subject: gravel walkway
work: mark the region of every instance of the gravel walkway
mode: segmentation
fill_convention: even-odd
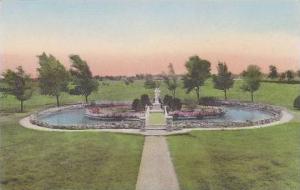
[[[179,190],[179,187],[175,171],[172,162],[165,137],[163,136],[145,136],[145,142],[139,172],[138,178],[136,186],[136,190]]]

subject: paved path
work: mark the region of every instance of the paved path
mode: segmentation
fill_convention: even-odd
[[[138,178],[136,186],[136,190],[179,190],[179,187],[176,175],[171,159],[166,140],[164,136],[146,136],[145,139],[144,147],[139,172]]]

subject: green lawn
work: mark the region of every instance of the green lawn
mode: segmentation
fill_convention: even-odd
[[[93,93],[89,98],[91,100],[132,100],[139,97],[144,93],[149,94],[152,98],[154,95],[153,90],[144,88],[143,81],[136,81],[132,84],[128,85],[121,81],[108,81],[109,85],[100,85],[99,90]],[[263,102],[292,108],[293,101],[300,93],[300,85],[290,84],[262,83],[260,89],[254,95],[254,101]],[[50,105],[55,105],[56,101],[54,97],[40,95],[37,88],[32,98],[24,103],[25,109],[28,111],[44,108]],[[19,102],[12,96],[7,96],[1,97],[0,95],[0,110],[7,112],[8,111],[13,112],[19,109]],[[242,84],[242,80],[236,80],[233,88],[229,90],[228,95],[229,99],[250,100],[250,94],[242,91],[240,88]],[[211,80],[208,80],[201,89],[201,96],[215,96],[219,98],[223,98],[223,92],[219,90],[214,89]],[[62,92],[61,99],[62,104],[68,103],[81,102],[85,100],[82,96],[72,96]],[[177,96],[182,99],[187,98],[192,98],[196,99],[196,95],[192,92],[187,95],[182,87],[182,82],[180,86],[176,92]],[[167,89],[164,83],[161,84],[161,97],[170,92]]]
[[[157,112],[153,112],[149,114],[149,124],[152,125],[164,125],[166,123],[164,113]]]
[[[53,190],[102,189],[134,189],[138,171],[143,142],[143,136],[118,134],[86,132],[80,133],[51,132],[42,132],[23,128],[17,123],[20,118],[34,111],[55,105],[55,97],[40,95],[37,88],[32,98],[24,103],[26,114],[11,113],[19,109],[19,102],[12,96],[0,96],[0,180],[0,189],[28,189],[32,190],[49,189]],[[173,136],[168,138],[171,152],[182,188],[190,190],[197,189],[275,189],[300,189],[299,182],[300,154],[299,149],[299,131],[300,111],[293,110],[297,116],[296,123],[262,129],[238,131],[199,131],[184,135]],[[89,96],[89,100],[133,100],[145,92],[153,98],[153,90],[145,89],[142,81],[137,81],[130,85],[126,85],[121,81],[109,81],[109,85],[101,85],[98,91]],[[293,101],[300,92],[299,85],[267,83],[262,83],[260,90],[255,93],[255,101],[288,107],[291,111]],[[250,100],[250,95],[241,90],[242,81],[236,81],[235,86],[227,93],[230,99]],[[215,89],[210,79],[201,90],[201,96],[215,96],[223,99],[223,92]],[[62,104],[79,102],[85,99],[80,96],[73,96],[63,93],[60,99]],[[177,91],[177,97],[183,98],[196,98],[194,93],[186,94],[182,86]],[[161,84],[162,97],[169,92],[164,84]],[[152,120],[161,122],[161,116],[156,117]]]
[[[21,115],[9,114],[11,115],[1,115],[0,126],[1,131],[0,140],[0,161],[1,165],[0,176],[0,190],[39,190],[43,189],[60,190],[110,190],[122,189],[133,190],[135,188],[143,145],[143,136],[106,133],[84,132],[77,133],[59,132],[45,132],[32,130],[21,127],[17,123]]]
[[[168,139],[169,146],[180,184],[182,190],[206,190],[210,189],[215,190],[246,190],[250,189],[257,190],[296,190],[300,189],[300,175],[299,171],[300,165],[300,127],[299,123],[291,123],[267,128],[250,130],[228,131],[195,131],[185,135],[170,136]]]

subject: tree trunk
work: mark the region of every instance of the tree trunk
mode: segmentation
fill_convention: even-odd
[[[251,91],[251,101],[254,102],[254,98],[253,91]]]
[[[173,99],[175,99],[176,90],[173,90]]]
[[[22,113],[23,111],[23,100],[20,100],[20,107]]]
[[[196,92],[198,103],[199,105],[200,103],[200,92],[198,91],[200,91],[199,87],[196,88]]]
[[[60,106],[59,99],[59,95],[56,95],[57,108],[58,107]]]
[[[85,99],[87,105],[88,102],[88,95],[85,95]]]
[[[224,89],[224,95],[226,101],[227,99],[227,91],[228,90]]]

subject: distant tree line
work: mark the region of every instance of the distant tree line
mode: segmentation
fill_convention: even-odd
[[[105,80],[123,80],[125,85],[130,85],[136,80],[144,80],[144,88],[151,89],[158,87],[164,82],[171,95],[166,94],[163,101],[171,109],[177,109],[181,107],[182,101],[176,97],[177,88],[179,87],[179,80],[183,80],[183,87],[187,93],[195,92],[198,105],[203,102],[203,98],[201,99],[202,88],[208,78],[212,78],[214,88],[224,92],[224,99],[228,100],[228,91],[234,86],[234,76],[229,70],[225,62],[219,62],[217,66],[217,74],[211,74],[211,63],[207,60],[203,59],[196,55],[189,58],[185,63],[186,73],[183,75],[177,75],[172,63],[168,64],[168,72],[157,75],[145,74],[137,74],[134,76],[93,76],[93,75],[86,61],[82,59],[79,55],[70,55],[69,58],[71,63],[71,67],[68,71],[63,64],[51,54],[43,53],[37,56],[39,65],[37,69],[38,75],[38,79],[31,79],[29,75],[25,73],[21,66],[17,67],[15,71],[9,69],[2,73],[4,83],[0,89],[3,94],[10,94],[16,97],[20,102],[20,110],[23,111],[23,102],[30,99],[33,93],[33,82],[37,80],[41,94],[55,97],[57,106],[60,106],[60,97],[62,92],[67,92],[73,95],[80,95],[84,97],[86,103],[88,103],[88,98],[93,92],[98,90],[100,80],[105,87],[106,83]],[[284,83],[299,83],[294,78],[300,78],[300,70],[296,71],[288,70],[284,72],[278,72],[277,67],[273,65],[269,65],[269,72],[267,76],[268,80],[264,79],[264,76],[259,66],[255,65],[249,65],[246,70],[241,73],[243,81],[241,88],[244,91],[250,93],[251,101],[254,101],[254,94],[260,87],[261,81]],[[145,105],[151,104],[148,96],[144,95],[139,99],[135,99],[132,106],[135,110],[144,109]]]

